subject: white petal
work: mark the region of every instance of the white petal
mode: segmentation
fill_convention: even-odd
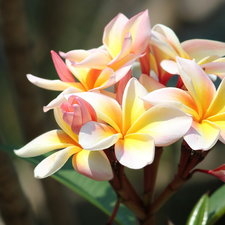
[[[50,176],[57,171],[66,163],[70,156],[76,153],[78,148],[71,146],[67,148],[59,151],[49,156],[42,161],[38,164],[34,171],[34,175],[35,177],[40,179],[43,178]]]
[[[64,131],[60,130],[53,130],[39,136],[20,149],[14,151],[16,155],[23,157],[31,157],[38,156],[56,149],[65,148],[69,146],[77,145],[78,146],[74,140],[67,135]]]

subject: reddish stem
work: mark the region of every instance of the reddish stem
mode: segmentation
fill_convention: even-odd
[[[107,225],[111,225],[113,222],[115,218],[119,208],[120,203],[117,199],[117,201],[115,205],[112,213],[107,223],[105,224]]]
[[[190,171],[198,164],[199,160],[201,157],[201,151],[194,151],[192,156],[190,156],[191,158],[190,162],[187,166],[183,172],[181,176],[181,178],[186,179],[189,175]]]
[[[207,174],[211,175],[210,174],[210,170],[197,169],[193,170],[190,174],[190,176],[193,176],[194,173],[199,172]]]
[[[162,147],[156,147],[155,154],[155,158],[152,164],[148,165],[144,168],[144,206],[147,207],[150,205],[153,199],[155,186],[158,169],[159,164],[163,149]]]
[[[111,163],[113,174],[114,174],[113,179],[109,181],[110,184],[116,193],[118,197],[118,201],[123,204],[129,209],[136,215],[138,219],[142,220],[146,220],[147,216],[137,195],[136,192],[126,177],[124,173],[124,166],[120,164],[119,163],[116,159],[113,149],[108,149],[104,151],[109,159]]]
[[[136,215],[138,219],[142,220],[146,220],[147,216],[147,214],[145,212],[143,207],[139,205],[135,202],[133,200],[130,195],[129,195],[127,190],[123,188],[117,189],[114,185],[114,181],[113,183],[112,180],[108,182],[110,183],[110,184],[116,193],[118,197],[118,201],[123,204],[131,211]]]
[[[124,189],[127,190],[128,193],[132,200],[141,207],[143,207],[143,204],[141,199],[140,196],[139,196],[134,188],[125,174],[124,175]]]
[[[190,171],[198,164],[203,160],[208,153],[207,154],[203,151],[194,151],[185,143],[187,142],[183,142],[182,147],[180,162],[180,166],[177,174],[172,181],[160,195],[153,203],[150,207],[149,213],[150,217],[147,221],[145,221],[144,225],[150,224],[154,224],[152,223],[155,214],[171,196],[188,180],[192,177],[191,176]]]
[[[182,180],[180,177],[176,176],[175,176],[173,180],[171,182],[161,194],[153,203],[150,208],[149,214],[153,216],[170,197],[188,180]]]

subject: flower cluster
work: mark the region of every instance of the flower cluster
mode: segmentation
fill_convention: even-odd
[[[118,14],[105,28],[103,36],[103,45],[89,50],[74,50],[64,53],[51,52],[53,61],[60,80],[47,80],[28,74],[27,78],[35,85],[50,90],[61,91],[58,97],[44,107],[44,112],[53,109],[55,118],[61,130],[54,130],[41,135],[20,149],[14,152],[20,157],[31,157],[43,154],[54,150],[58,150],[42,161],[35,169],[35,176],[40,179],[51,175],[62,167],[71,156],[74,169],[78,172],[95,180],[109,180],[113,178],[113,173],[107,151],[110,147],[113,157],[123,166],[134,169],[140,169],[153,162],[155,153],[155,147],[168,146],[183,137],[192,150],[209,150],[219,140],[225,144],[225,83],[223,79],[225,75],[225,48],[225,43],[216,41],[196,39],[181,43],[173,31],[169,28],[160,24],[156,25],[151,29],[149,16],[147,10],[129,19],[122,14]],[[168,87],[168,82],[175,74],[180,76],[175,87]],[[138,75],[139,80],[133,76],[132,69],[138,65],[143,73]],[[217,91],[213,82],[218,76],[222,81]],[[110,92],[105,89],[114,85],[114,92]]]

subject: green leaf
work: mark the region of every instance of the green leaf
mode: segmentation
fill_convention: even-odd
[[[218,189],[211,195],[209,201],[210,199],[210,204],[209,217],[207,225],[210,225],[215,224],[216,221],[222,217],[225,213],[225,185],[224,185]]]
[[[115,193],[107,181],[95,181],[84,176],[78,173],[73,169],[72,164],[69,159],[68,162],[56,173],[51,176],[83,197],[95,206],[105,213],[110,216],[113,210],[117,198]],[[121,205],[116,217],[116,222],[121,225],[131,225],[135,223],[135,217],[132,212],[130,212],[125,206]],[[35,165],[45,158],[45,155],[31,158],[22,158]],[[13,149],[18,149],[18,147],[16,148],[4,145],[0,145],[0,149],[2,149],[14,155]]]
[[[209,210],[209,199],[208,194],[204,194],[197,203],[194,207],[188,219],[187,224],[188,225],[206,225],[207,223],[208,216]]]

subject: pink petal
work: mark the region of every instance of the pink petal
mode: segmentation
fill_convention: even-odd
[[[102,150],[106,149],[110,147],[117,142],[120,137],[121,139],[121,134],[116,132],[113,128],[107,125],[100,123],[92,121],[90,121],[82,126],[82,127],[79,134],[79,144],[84,148],[82,149],[91,150]]]
[[[59,52],[60,56],[71,61],[77,62],[81,62],[82,61],[90,55],[91,55],[91,52],[84,50],[73,50],[66,53],[62,52]]]
[[[211,170],[208,172],[209,174],[214,176],[223,181],[224,183],[225,181],[225,164],[222,165],[217,168],[213,170]]]
[[[113,63],[111,64],[110,62],[109,67],[112,68],[115,72],[117,71],[121,68],[131,67],[137,58],[138,59],[141,55],[139,54],[130,53],[128,54],[118,61],[112,61]]]
[[[218,171],[212,171],[208,174],[210,174],[216,177],[222,181],[225,182],[225,170],[222,170]]]
[[[120,13],[105,27],[103,37],[103,42],[105,47],[110,54],[112,58],[116,57],[119,53],[121,51],[123,38],[122,33],[124,27],[128,20],[128,18],[122,14]]]
[[[51,53],[54,65],[55,65],[55,68],[60,78],[63,82],[75,82],[75,80],[72,74],[67,67],[63,61],[58,55],[56,52],[52,51],[51,52]]]
[[[78,97],[72,95],[68,100],[68,102],[66,102],[62,103],[61,107],[63,114],[63,119],[66,123],[66,124],[70,126],[73,132],[78,135],[80,130],[81,126],[85,123],[92,120],[97,121],[97,117],[96,113],[93,108],[89,103],[82,99]]]
[[[77,100],[81,108],[82,113],[83,117],[83,122],[88,122],[90,120],[97,121],[97,115],[93,107],[86,101],[82,99],[78,98],[77,99]],[[89,115],[86,114],[88,113]],[[89,117],[90,114],[90,119]]]
[[[50,176],[59,170],[67,161],[70,157],[72,155],[82,150],[75,147],[71,146],[64,149],[54,153],[46,158],[37,165],[34,171],[34,174],[35,178],[39,178],[40,179]]]
[[[39,136],[30,142],[20,149],[14,151],[16,155],[23,157],[32,157],[44,154],[53,150],[64,148],[75,145],[78,146],[78,144],[63,131],[61,130],[53,130],[48,132],[47,132]]]
[[[198,39],[194,39],[192,40],[188,40],[184,42],[181,44],[184,50],[188,53],[190,57],[196,60],[197,62],[206,57],[211,55],[215,55],[224,56],[225,54],[225,43],[217,41],[208,40]]]
[[[184,139],[190,147],[194,150],[208,150],[212,148],[216,143],[219,138],[220,134],[220,130],[218,126],[216,124],[206,120],[204,120],[200,123],[196,123],[198,122],[193,121],[192,125],[190,129],[184,137]]]
[[[116,99],[121,106],[122,102],[122,101],[125,88],[128,82],[131,78],[132,77],[131,70],[129,70],[127,74],[118,82],[117,86],[116,95]]]
[[[102,151],[93,152],[84,150],[83,150],[78,153],[74,155],[72,160],[74,169],[81,174],[92,179],[99,181],[105,181],[112,179],[113,177],[112,169],[110,164],[104,152]]]
[[[57,123],[62,130],[66,133],[77,143],[78,143],[78,135],[74,133],[69,125],[67,124],[66,123],[63,119],[63,115],[62,111],[60,107],[56,107],[55,109],[54,107],[54,116]]]
[[[76,67],[84,67],[91,68],[95,69],[102,70],[107,67],[111,60],[105,53],[99,52],[95,52],[91,54],[82,61],[80,62],[73,62],[72,64]]]
[[[115,145],[115,152],[117,160],[123,165],[129,168],[134,169],[139,169],[144,167],[152,162],[154,158],[155,147],[154,146],[154,141],[152,137],[146,134],[142,134],[140,133],[138,134],[130,134],[125,136],[123,140],[119,140]]]
[[[85,100],[90,104],[91,104],[95,111],[96,111],[98,119],[102,120],[109,124],[111,126],[119,133],[121,132],[122,122],[122,115],[121,108],[117,101],[114,99],[99,93],[91,92],[85,92],[81,93],[78,93],[75,95]],[[68,99],[71,95],[64,96]]]
[[[210,171],[216,171],[225,170],[225,164],[222,165],[213,170]]]
[[[156,55],[156,53],[158,50],[158,48],[165,54],[169,56],[168,58],[171,57],[174,61],[175,59],[175,58],[178,54],[173,48],[172,46],[171,46],[166,42],[162,40],[158,39],[158,36],[160,35],[156,35],[156,32],[152,31],[152,37],[150,41],[150,44],[154,46],[155,47],[157,48],[154,48],[154,55]],[[160,54],[158,53],[160,56],[161,54],[160,52]],[[161,61],[160,59],[159,61]]]
[[[153,61],[152,53],[150,53],[150,45],[148,44],[146,49],[143,54],[145,54],[139,58],[140,65],[142,73],[148,75],[150,75],[150,69],[151,71],[150,65],[153,67],[152,68],[152,70],[156,69],[154,67],[155,65],[152,66],[153,65],[151,65],[151,63],[154,64],[152,61]]]
[[[207,74],[212,74],[225,73],[225,62],[208,62],[210,63],[202,64],[200,65]]]
[[[148,12],[148,10],[145,10],[145,11],[138,14],[133,17],[128,21],[124,27],[123,32],[123,36],[129,32],[130,32],[133,40],[132,49],[131,47],[131,52],[138,54],[142,54],[145,50],[147,46],[149,43],[151,36],[151,26],[149,17]]]
[[[67,100],[65,98],[64,95],[72,93],[74,93],[72,94],[80,92],[82,91],[78,91],[76,88],[72,87],[70,87],[66,89],[61,93],[53,100],[46,106],[43,107],[44,112],[46,112],[57,107],[60,107],[61,104]]]
[[[81,127],[82,127],[83,123],[81,110],[79,106],[77,105],[72,106],[74,107],[74,111],[72,112],[65,112],[64,110],[63,115],[63,119],[68,126],[70,126],[73,132],[78,135]]]
[[[185,53],[182,47],[178,38],[174,32],[173,31],[173,30],[168,27],[165,26],[161,24],[158,24],[153,27],[153,29],[156,33],[157,32],[162,35],[166,38],[166,42],[172,46],[179,56],[180,56],[184,58],[186,58],[185,55]]]

